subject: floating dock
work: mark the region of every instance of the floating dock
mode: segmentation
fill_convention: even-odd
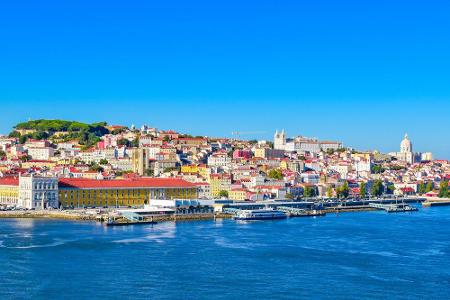
[[[308,217],[321,216],[325,216],[326,214],[324,211],[320,210],[308,210],[291,207],[281,206],[280,205],[277,209],[286,213],[288,217]]]
[[[127,212],[122,212],[120,216],[118,217],[114,217],[110,216],[107,218],[107,222],[104,224],[107,226],[119,226],[136,225],[157,224],[157,222],[153,220],[153,217],[150,219],[145,218],[145,217],[133,212],[125,211]]]
[[[400,212],[407,212],[418,211],[418,208],[403,203],[399,204],[386,204],[374,203],[370,203],[369,206],[380,210],[384,210],[389,213]]]

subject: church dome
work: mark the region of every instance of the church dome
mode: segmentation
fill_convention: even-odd
[[[400,145],[400,152],[412,152],[412,144],[407,134],[405,134],[405,136]]]

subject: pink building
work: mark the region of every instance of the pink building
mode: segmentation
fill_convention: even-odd
[[[243,158],[246,159],[250,159],[252,154],[251,150],[244,150],[238,149],[233,152],[233,159]]]

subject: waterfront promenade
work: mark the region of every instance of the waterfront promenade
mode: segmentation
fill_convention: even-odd
[[[413,202],[423,202],[425,198],[405,198],[399,199],[395,198],[389,199],[373,199],[361,200],[357,199],[339,200],[323,200],[311,198],[306,201],[273,201],[251,202],[238,202],[221,205],[221,210],[199,213],[161,213],[147,214],[144,219],[158,222],[167,221],[188,221],[229,218],[233,217],[233,213],[226,212],[230,210],[255,209],[271,208],[277,209],[278,207],[304,209],[306,213],[318,210],[324,213],[355,212],[370,211],[377,210],[369,204],[373,203],[390,204],[400,202],[410,203]],[[84,209],[62,210],[20,210],[0,211],[0,218],[57,219],[65,220],[94,221],[106,222],[112,216],[120,223],[125,223],[129,222],[121,214],[121,209],[110,209]],[[131,212],[140,210],[126,209]]]

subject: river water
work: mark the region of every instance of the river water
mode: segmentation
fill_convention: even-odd
[[[391,214],[379,212],[344,213],[316,218],[296,218],[278,221],[250,222],[237,222],[230,220],[184,222],[109,228],[97,223],[52,220],[0,219],[0,299],[253,299],[425,299],[450,299],[450,207],[422,208],[419,212]]]

